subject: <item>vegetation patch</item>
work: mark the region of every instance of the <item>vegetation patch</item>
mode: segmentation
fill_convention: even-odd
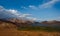
[[[19,27],[16,29],[21,30],[25,30],[36,31],[45,31],[52,32],[57,31],[55,32],[60,32],[60,27],[51,27],[39,26],[33,26],[29,27]]]

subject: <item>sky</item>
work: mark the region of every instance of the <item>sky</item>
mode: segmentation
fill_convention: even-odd
[[[38,20],[36,21],[42,20],[40,21],[49,20],[60,20],[60,0],[0,0],[0,18],[4,18],[4,16],[7,17],[12,17],[10,16],[15,17],[19,17],[17,18],[21,17],[19,18],[25,18],[33,20]]]

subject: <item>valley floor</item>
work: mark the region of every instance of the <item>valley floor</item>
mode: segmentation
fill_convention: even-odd
[[[20,31],[15,29],[9,30],[11,29],[7,30],[0,30],[0,36],[60,36],[60,32],[51,32],[39,31]]]
[[[18,27],[12,23],[8,23],[8,22],[0,22],[0,36],[60,36],[60,32],[59,31],[60,31],[60,29],[59,29],[60,27],[56,29],[56,28],[53,29],[53,28],[50,27]],[[48,31],[42,31],[42,30],[46,30],[47,29]],[[50,32],[50,31],[53,31],[53,32]],[[25,31],[26,30],[26,31]],[[28,31],[27,30],[28,30]],[[35,31],[34,31],[35,30]],[[39,31],[38,30],[39,30]],[[55,31],[54,31],[55,30]],[[49,31],[49,32],[48,31]]]

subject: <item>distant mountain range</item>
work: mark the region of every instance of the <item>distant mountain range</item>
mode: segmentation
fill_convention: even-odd
[[[18,27],[24,26],[23,27],[29,26],[28,27],[33,25],[34,27],[34,25],[37,26],[37,25],[40,26],[40,25],[45,26],[60,26],[60,21],[53,20],[51,21],[46,21],[38,22],[30,20],[25,20],[14,18],[10,18],[12,19],[0,19],[0,24],[2,20],[2,22],[10,23],[17,26]]]
[[[60,21],[53,20],[51,21],[42,21],[41,24],[60,24]]]
[[[42,24],[44,24],[50,26],[60,26],[60,21],[53,20],[51,21],[45,21],[39,22]]]

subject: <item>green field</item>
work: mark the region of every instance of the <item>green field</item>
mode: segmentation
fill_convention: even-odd
[[[51,27],[39,26],[32,26],[30,27],[19,27],[16,29],[21,30],[27,30],[38,31],[46,31],[51,32],[55,31],[60,32],[60,27]]]

